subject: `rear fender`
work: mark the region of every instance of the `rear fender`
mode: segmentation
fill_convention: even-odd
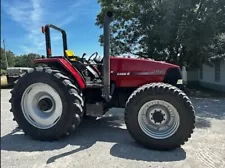
[[[79,72],[69,61],[64,58],[60,57],[55,57],[57,58],[49,58],[37,59],[33,60],[34,63],[41,64],[51,65],[56,63],[61,65],[61,67],[65,70],[77,81],[80,88],[83,89],[86,87],[85,82],[85,81]]]

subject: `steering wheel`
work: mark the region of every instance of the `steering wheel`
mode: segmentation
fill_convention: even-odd
[[[91,59],[95,54],[95,58],[93,60],[98,56],[98,52],[93,53],[89,58],[88,61],[89,63]]]

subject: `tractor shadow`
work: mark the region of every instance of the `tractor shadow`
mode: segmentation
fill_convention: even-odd
[[[60,158],[88,149],[95,145],[96,142],[106,142],[117,143],[111,147],[110,152],[111,156],[127,159],[133,160],[161,162],[179,161],[186,159],[186,152],[181,148],[176,149],[171,151],[166,151],[162,152],[153,150],[146,149],[135,142],[128,132],[124,124],[123,116],[123,112],[117,114],[117,112],[113,112],[113,117],[110,113],[103,117],[97,120],[84,120],[77,130],[71,135],[58,141],[50,142],[44,142],[32,140],[28,136],[24,136],[23,132],[19,130],[15,130],[9,134],[2,137],[1,140],[1,150],[12,151],[34,152],[37,151],[48,151],[60,149],[64,148],[69,145],[75,146],[73,147],[76,148],[68,152],[64,152],[60,154],[50,157],[47,161],[47,165],[55,161]]]

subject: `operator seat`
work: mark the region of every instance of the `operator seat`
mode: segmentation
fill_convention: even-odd
[[[76,57],[73,51],[71,50],[65,50],[66,56],[74,67],[82,74],[84,73],[82,72],[86,70],[86,66],[79,61],[77,61]]]
[[[71,50],[65,50],[66,55],[67,57],[75,68],[77,68],[80,73],[83,74],[86,69],[88,69],[88,70],[95,78],[99,78],[100,77],[98,73],[96,72],[96,68],[94,71],[93,68],[91,65],[86,65],[79,61],[77,59],[73,51]]]
[[[72,61],[76,61],[76,58],[74,52],[71,50],[65,50],[66,55],[69,60]]]

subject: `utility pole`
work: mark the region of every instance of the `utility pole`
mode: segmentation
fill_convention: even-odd
[[[5,40],[3,39],[4,54],[6,63],[6,68],[8,68],[8,62],[6,53],[5,44]]]

